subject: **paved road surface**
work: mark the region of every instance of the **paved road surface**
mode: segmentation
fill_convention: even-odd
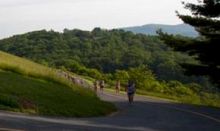
[[[186,105],[173,103],[162,100],[158,100],[150,98],[138,96],[135,97],[135,103],[132,105],[128,104],[127,100],[125,95],[116,95],[112,93],[106,93],[98,95],[103,99],[115,103],[119,110],[119,111],[110,115],[106,117],[90,118],[56,118],[40,117],[25,115],[14,113],[0,112],[0,130],[18,131],[22,130],[39,131],[37,130],[48,131],[46,130],[58,131],[62,130],[66,131],[70,131],[74,130],[79,131],[133,131],[196,131],[220,131],[220,109],[216,108],[212,108],[197,106]]]

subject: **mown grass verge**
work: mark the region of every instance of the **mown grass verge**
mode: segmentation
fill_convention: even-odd
[[[196,94],[192,95],[174,95],[161,93],[157,92],[153,92],[141,90],[137,90],[137,94],[151,96],[155,97],[168,99],[173,100],[179,103],[189,104],[198,105],[214,107],[220,107],[220,94],[216,94],[204,92],[200,92],[202,93],[200,95]]]
[[[116,110],[115,106],[110,103],[101,101],[91,90],[82,88],[75,85],[68,81],[68,80],[57,75],[57,70],[49,68],[32,62],[0,51],[0,110],[7,110],[42,115],[53,116],[82,117],[99,116],[108,114]]]

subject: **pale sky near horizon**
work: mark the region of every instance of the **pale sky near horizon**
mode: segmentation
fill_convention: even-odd
[[[99,27],[107,29],[132,26],[141,26],[141,25],[154,23],[159,24],[168,24],[173,25],[183,23],[178,18],[175,13],[176,9],[177,10],[183,13],[187,13],[183,8],[181,1],[190,2],[195,2],[198,0],[0,0],[0,38],[2,38],[31,31],[45,29],[49,30],[52,29],[56,31],[62,31],[64,28],[73,29],[75,28],[85,30],[91,30],[95,27]]]

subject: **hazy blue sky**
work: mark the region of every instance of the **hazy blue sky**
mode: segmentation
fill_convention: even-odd
[[[86,30],[90,30],[95,27],[99,27],[108,29],[122,27],[141,25],[152,23],[169,24],[176,24],[183,23],[176,17],[175,10],[179,10],[181,12],[186,13],[183,9],[181,2],[182,0],[0,0],[0,38],[35,30],[46,29],[52,29],[57,31],[61,31],[65,28],[71,29],[76,28]],[[194,2],[197,0],[184,0],[190,2]]]

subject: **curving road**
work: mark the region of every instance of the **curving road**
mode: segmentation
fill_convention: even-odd
[[[220,108],[212,108],[197,106],[187,105],[174,103],[163,100],[153,99],[149,97],[135,96],[135,103],[132,105],[128,104],[127,100],[125,95],[118,95],[108,92],[103,93],[99,93],[100,98],[111,102],[115,103],[119,110],[119,111],[110,115],[105,117],[89,118],[57,118],[41,117],[25,115],[16,113],[0,112],[0,130],[17,131],[23,130],[38,131],[38,130],[42,131],[46,130],[58,131],[62,130],[67,131],[77,130],[78,131],[119,131],[123,130],[128,131],[132,130],[137,131],[220,131]]]

